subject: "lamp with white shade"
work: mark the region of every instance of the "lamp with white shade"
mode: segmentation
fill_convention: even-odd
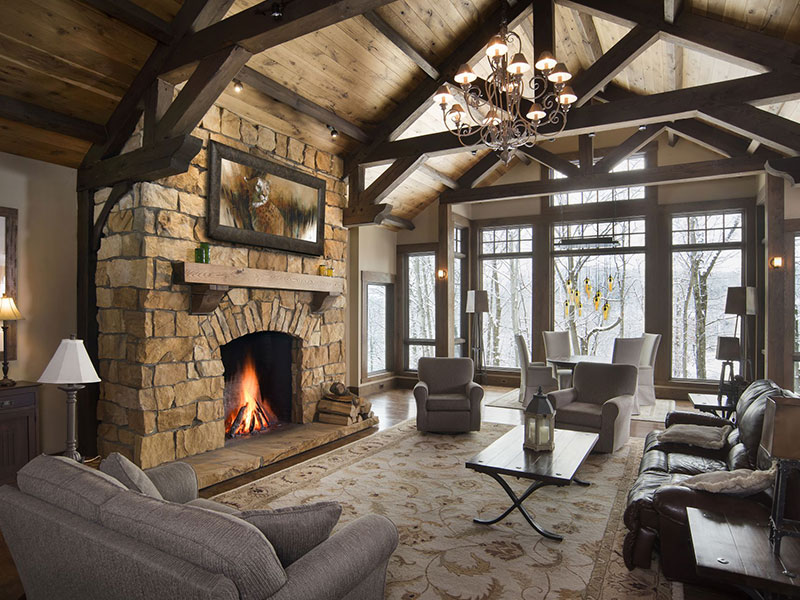
[[[22,316],[17,308],[13,298],[9,297],[4,294],[0,299],[0,321],[2,321],[3,343],[3,361],[2,366],[3,378],[0,382],[0,386],[5,387],[15,386],[16,382],[8,377],[9,366],[7,345],[8,335],[8,321],[22,320]]]
[[[84,462],[77,449],[76,422],[76,400],[77,392],[89,383],[99,383],[100,379],[96,372],[82,340],[77,340],[73,334],[69,339],[63,339],[38,381],[41,383],[58,385],[67,395],[67,444],[64,456],[71,458],[79,462]]]

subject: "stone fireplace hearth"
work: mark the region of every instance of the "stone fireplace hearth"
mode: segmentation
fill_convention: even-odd
[[[324,388],[344,378],[344,294],[321,309],[310,291],[231,287],[211,314],[191,314],[191,287],[173,279],[173,263],[193,260],[194,250],[200,242],[210,242],[211,265],[317,275],[320,264],[332,267],[335,278],[344,279],[347,231],[342,225],[345,185],[341,178],[341,162],[329,154],[242,119],[228,111],[214,107],[192,135],[213,140],[301,169],[327,181],[324,257],[311,257],[209,240],[206,235],[206,148],[195,158],[188,173],[150,183],[137,183],[111,212],[98,256],[97,287],[101,387],[98,408],[100,453],[120,452],[144,468],[225,447],[225,383],[221,347],[240,337],[267,331],[290,335],[293,346],[293,402],[290,421],[299,424],[312,423]],[[107,189],[95,195],[98,204],[109,194]]]

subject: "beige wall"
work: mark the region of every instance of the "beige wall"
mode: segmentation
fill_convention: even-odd
[[[3,192],[0,204],[19,210],[18,262],[19,272],[17,303],[25,320],[19,323],[18,359],[10,364],[10,377],[19,380],[37,380],[60,341],[76,331],[77,229],[76,170],[25,158],[0,153],[0,188]],[[56,453],[64,450],[66,433],[65,394],[53,386],[45,385],[40,388],[39,418],[40,448],[42,452]]]

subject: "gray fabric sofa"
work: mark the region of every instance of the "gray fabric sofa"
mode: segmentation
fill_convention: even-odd
[[[19,489],[9,486],[0,487],[0,529],[15,561],[28,600],[95,600],[112,598],[139,599],[263,599],[286,600],[319,599],[369,600],[383,598],[387,563],[398,542],[397,530],[389,520],[379,515],[364,516],[342,528],[322,541],[284,565],[272,544],[260,529],[245,519],[252,511],[227,515],[218,503],[198,502],[193,469],[177,462],[147,472],[163,500],[128,489],[115,478],[65,458],[41,455],[27,464],[17,475]]]
[[[456,433],[480,430],[481,418],[481,404],[484,394],[483,387],[473,382],[474,366],[471,358],[433,358],[423,357],[418,360],[418,370],[419,382],[414,386],[413,393],[417,408],[417,430],[422,431],[444,433]]]
[[[579,362],[573,372],[572,383],[574,387],[549,393],[548,398],[556,410],[555,425],[560,428],[579,431],[596,432],[600,436],[593,452],[613,452],[624,446],[630,436],[630,426],[637,386],[637,367],[633,365]]]

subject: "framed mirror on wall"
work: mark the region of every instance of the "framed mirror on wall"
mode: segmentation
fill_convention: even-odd
[[[11,297],[19,304],[17,296],[17,239],[18,213],[17,209],[0,207],[0,293]],[[7,347],[8,357],[3,357],[2,353],[3,343],[2,331],[0,329],[0,360],[17,360],[17,321],[9,321],[8,326],[8,334]]]

